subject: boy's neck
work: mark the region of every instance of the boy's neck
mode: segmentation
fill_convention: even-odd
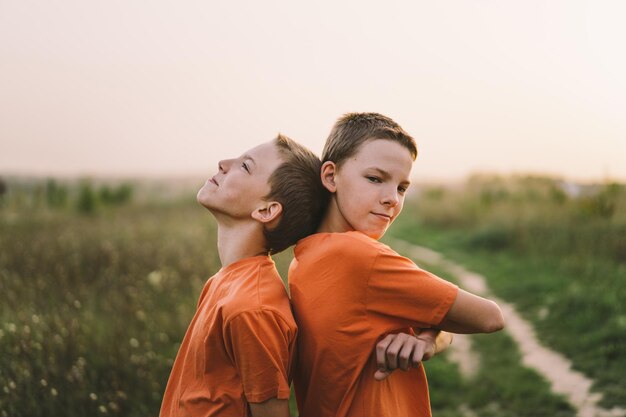
[[[262,227],[258,223],[253,221],[244,223],[226,224],[218,222],[217,233],[217,242],[218,252],[222,267],[225,267],[233,263],[243,259],[261,255],[267,255],[267,251],[265,248],[265,240]]]
[[[350,231],[354,230],[346,221],[339,210],[334,194],[331,198],[327,211],[318,228],[317,232],[322,233],[338,233]]]

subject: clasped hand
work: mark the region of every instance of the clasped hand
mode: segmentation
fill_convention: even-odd
[[[412,367],[418,367],[421,362],[429,359],[437,353],[437,337],[442,332],[432,329],[424,329],[415,335],[404,333],[389,334],[382,339],[376,346],[376,357],[378,369],[373,377],[381,382],[394,372],[398,368],[405,371]]]

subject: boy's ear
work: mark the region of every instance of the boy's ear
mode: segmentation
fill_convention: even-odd
[[[254,219],[262,223],[266,224],[271,222],[279,217],[282,212],[282,205],[278,202],[274,201],[270,201],[265,203],[261,206],[254,210],[251,215]]]
[[[323,186],[327,189],[332,193],[336,192],[335,176],[337,168],[335,163],[331,161],[327,161],[322,165],[321,170],[321,179]]]

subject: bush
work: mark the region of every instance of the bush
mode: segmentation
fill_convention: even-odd
[[[82,214],[92,214],[96,210],[97,204],[96,196],[90,183],[88,182],[82,182],[79,188],[77,201],[76,206],[78,212]]]
[[[46,190],[45,188],[46,199],[48,207],[55,208],[61,208],[66,206],[68,197],[68,191],[66,186],[60,185],[53,179],[48,179],[46,183]]]
[[[109,186],[105,185],[102,186],[99,191],[99,199],[103,204],[108,205],[122,205],[131,201],[133,193],[133,186],[128,183],[124,183],[115,188],[110,188]]]

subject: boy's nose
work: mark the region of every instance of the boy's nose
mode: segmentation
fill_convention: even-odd
[[[384,194],[381,200],[381,204],[386,205],[393,207],[397,206],[400,200],[400,197],[398,192],[395,188],[392,190],[390,190]]]
[[[232,159],[228,159],[226,160],[222,160],[218,162],[218,166],[219,172],[225,173],[229,171],[231,164],[232,166]]]

